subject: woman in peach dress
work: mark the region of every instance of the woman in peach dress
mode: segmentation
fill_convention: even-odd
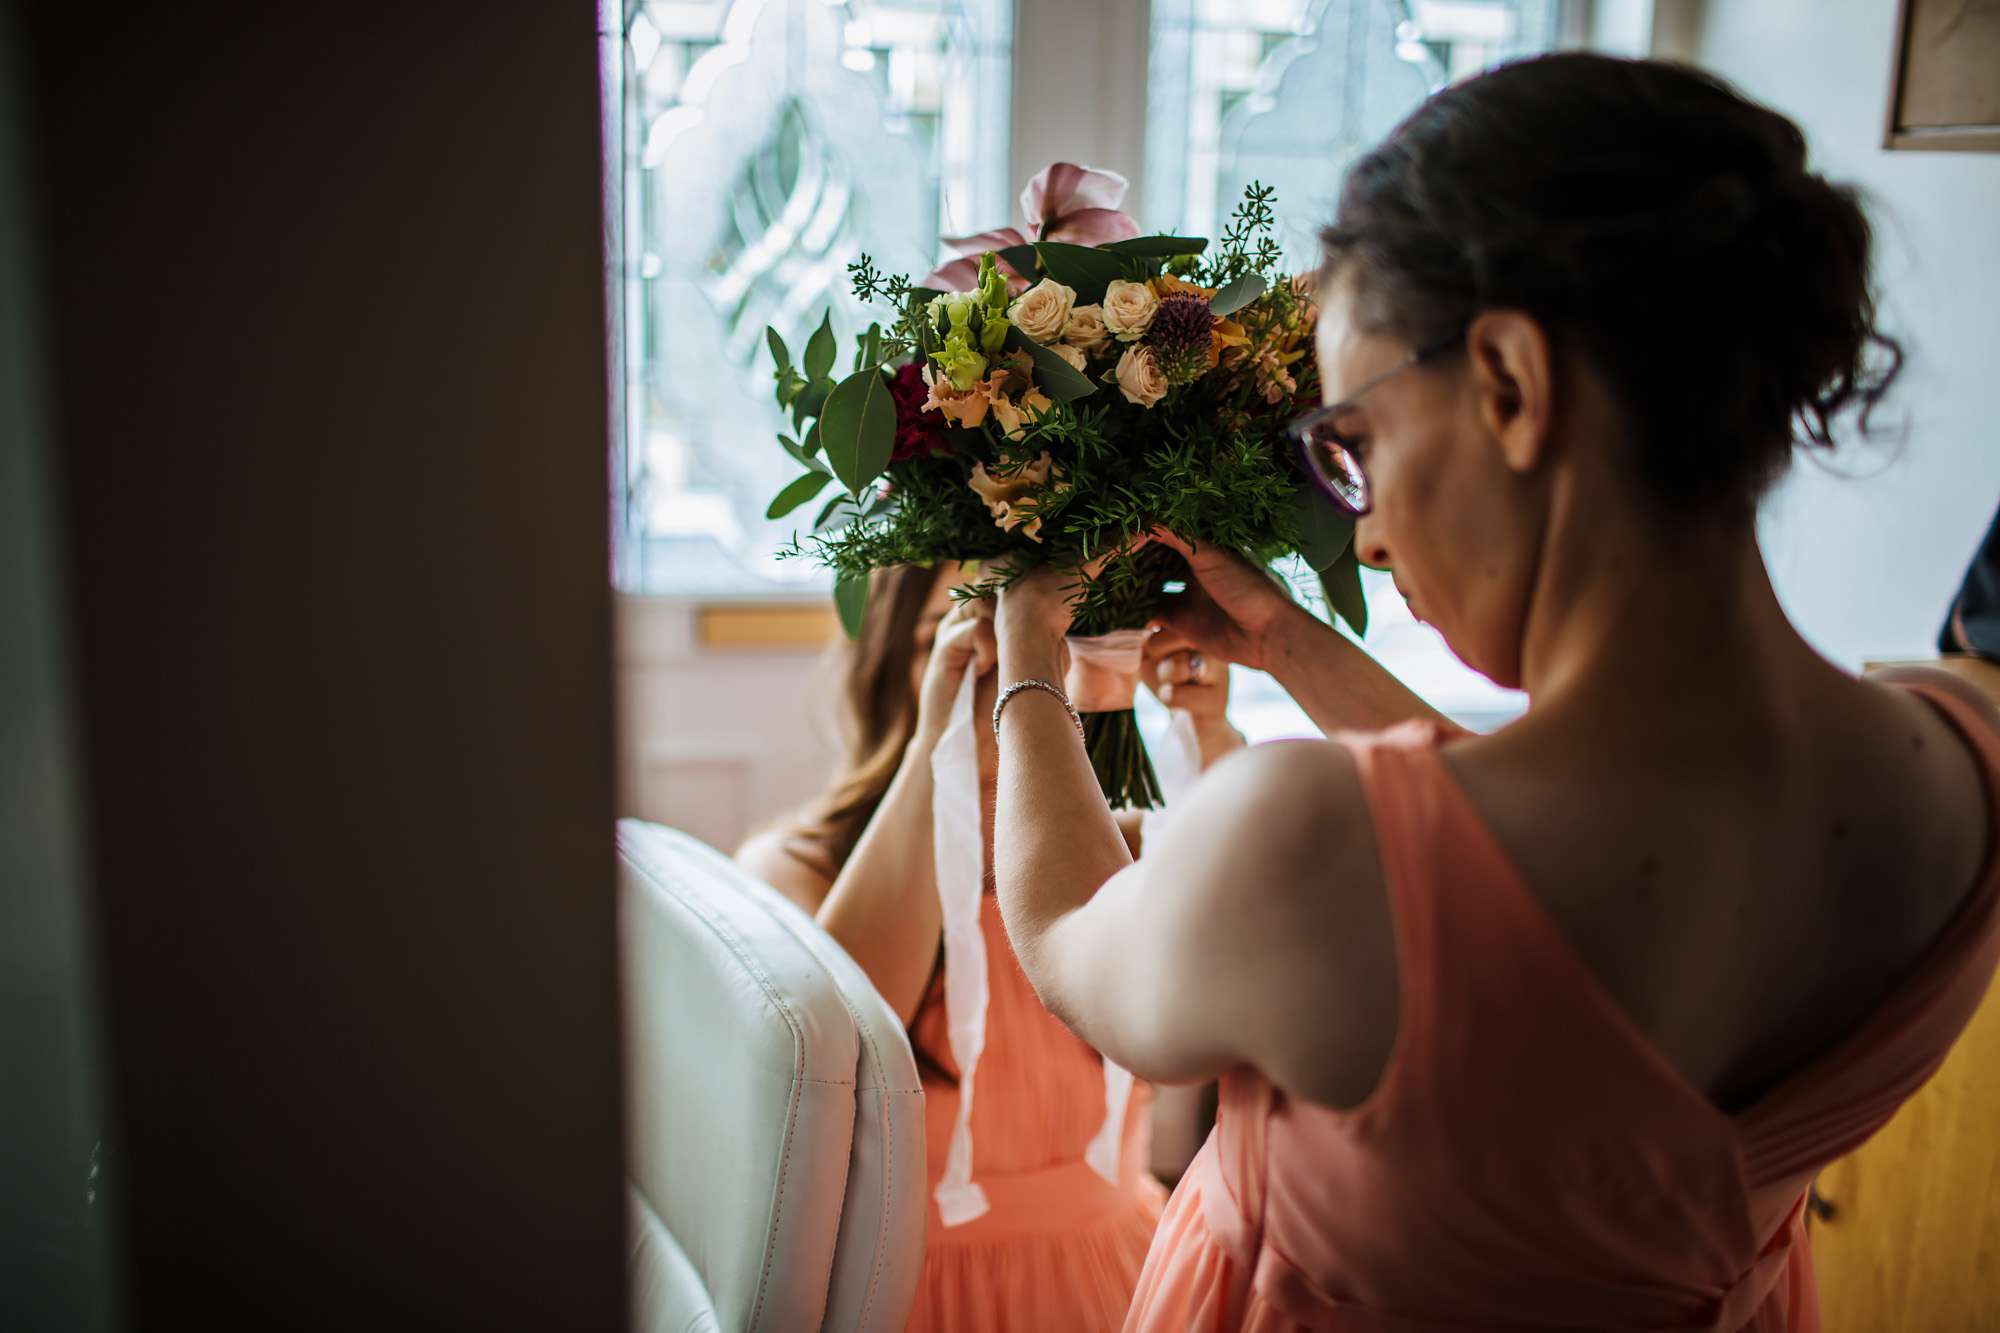
[[[1029,979],[1078,1034],[1145,1078],[1224,1077],[1217,1129],[1171,1200],[1126,1325],[1145,1330],[1813,1330],[1818,1318],[1803,1211],[1814,1172],[1865,1139],[1938,1067],[2000,961],[2000,736],[1993,710],[1952,676],[1920,669],[1863,682],[1819,657],[1787,620],[1758,551],[1755,502],[1803,438],[1825,445],[1832,420],[1878,401],[1899,359],[1874,327],[1867,224],[1852,194],[1810,172],[1796,126],[1688,68],[1569,54],[1502,68],[1439,93],[1350,173],[1327,243],[1317,355],[1329,405],[1299,423],[1302,459],[1330,502],[1355,512],[1361,559],[1384,569],[1465,662],[1530,696],[1525,716],[1489,737],[1459,734],[1229,552],[1193,552],[1196,588],[1171,618],[1195,644],[1271,671],[1327,729],[1392,727],[1246,751],[1210,771],[1143,861],[1131,862],[1063,707],[1041,689],[1014,694],[1002,714],[997,835],[1000,906]],[[1042,570],[1003,593],[996,616],[1002,683],[1060,679],[1068,587]]]
[[[994,745],[986,714],[994,701],[991,621],[949,609],[954,570],[899,569],[876,574],[862,632],[847,654],[848,766],[843,776],[807,811],[745,844],[737,859],[804,907],[852,954],[908,1026],[925,1088],[930,1209],[924,1265],[909,1328],[954,1333],[1115,1329],[1123,1319],[1166,1194],[1149,1169],[1149,1089],[1117,1071],[1045,1010],[1013,957],[986,874],[977,920],[983,959],[945,951],[932,834],[938,811],[932,763],[966,672],[975,673],[977,791],[951,793],[990,863]],[[1227,675],[1162,635],[1148,652],[1147,675],[1164,702],[1186,714],[1205,760],[1242,744],[1224,717]],[[946,988],[954,967],[973,972],[983,965],[986,1003],[977,1043],[954,1042]],[[1138,820],[1125,818],[1120,835],[1138,845]],[[960,1109],[969,1091],[972,1111],[961,1125]],[[949,1170],[954,1150],[963,1156],[962,1170]],[[970,1052],[971,1079],[957,1057]]]

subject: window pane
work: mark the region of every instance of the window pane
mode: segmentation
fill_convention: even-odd
[[[621,580],[631,590],[737,596],[823,586],[825,575],[801,562],[779,562],[773,555],[811,508],[772,523],[762,517],[769,500],[798,470],[772,440],[785,423],[774,403],[764,328],[774,324],[798,357],[828,307],[845,350],[869,319],[849,296],[846,264],[866,251],[884,271],[922,276],[940,256],[939,235],[969,231],[1006,210],[1012,5],[1005,0],[627,0],[624,43],[626,431]]]
[[[1148,228],[1211,236],[1220,234],[1247,184],[1255,180],[1277,188],[1279,236],[1300,271],[1317,266],[1317,231],[1330,220],[1341,181],[1352,160],[1391,131],[1431,90],[1510,58],[1549,49],[1558,34],[1556,0],[1152,0],[1144,222]],[[1386,574],[1363,571],[1370,618],[1366,648],[1435,706],[1476,728],[1489,728],[1518,713],[1522,700],[1459,664],[1434,631],[1414,621]],[[1271,682],[1256,673],[1236,672],[1233,715],[1252,740],[1313,732],[1310,723]]]

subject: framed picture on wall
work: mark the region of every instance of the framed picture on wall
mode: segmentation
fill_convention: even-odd
[[[1908,150],[2000,152],[2000,0],[1899,0],[1894,56],[1884,146],[1889,149]]]

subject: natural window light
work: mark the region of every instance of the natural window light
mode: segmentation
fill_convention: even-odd
[[[1331,214],[1341,180],[1355,154],[1385,136],[1429,91],[1507,59],[1551,48],[1557,33],[1558,0],[1439,0],[1402,4],[1374,0],[1152,0],[1144,218],[1149,227],[1196,235],[1216,235],[1251,180],[1277,187],[1281,238],[1301,271],[1317,263],[1316,233]],[[1490,729],[1518,713],[1524,701],[1459,664],[1434,630],[1415,622],[1385,573],[1363,571],[1370,616],[1367,649],[1431,703],[1473,729]],[[1239,669],[1232,677],[1232,718],[1252,741],[1318,733],[1302,712],[1267,676]]]
[[[626,0],[622,78],[625,443],[621,462],[619,583],[628,590],[701,599],[814,596],[829,585],[819,569],[774,557],[800,516],[765,520],[767,501],[797,469],[772,442],[782,420],[772,401],[762,328],[771,323],[799,347],[829,305],[844,347],[870,317],[849,296],[846,264],[866,251],[885,271],[923,274],[943,253],[937,238],[1012,222],[1020,182],[1008,180],[1013,106],[1077,92],[1037,87],[1034,71],[1014,69],[1014,0]],[[1146,146],[1135,210],[1147,229],[1214,236],[1252,179],[1277,187],[1282,240],[1304,270],[1349,161],[1441,84],[1555,42],[1558,0],[1152,0],[1145,104]],[[1491,726],[1519,711],[1519,699],[1457,665],[1434,632],[1413,622],[1385,576],[1368,574],[1369,650],[1441,707],[1472,726]],[[1308,730],[1304,717],[1261,675],[1239,672],[1238,705],[1253,739]]]
[[[866,251],[886,270],[923,274],[939,256],[939,234],[975,231],[1007,213],[1012,0],[627,0],[624,44],[625,448],[620,577],[627,589],[698,596],[751,596],[824,587],[818,570],[772,558],[795,524],[762,517],[770,497],[797,469],[772,442],[781,418],[771,399],[766,324],[800,347],[830,304],[843,347],[870,321],[849,293],[846,265]]]

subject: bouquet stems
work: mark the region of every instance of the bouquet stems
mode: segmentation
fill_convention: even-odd
[[[1086,598],[1076,620],[1079,633],[1102,633],[1144,626],[1161,604],[1167,582],[1187,576],[1185,562],[1167,547],[1154,545],[1114,561],[1099,577],[1099,583]],[[1159,782],[1142,738],[1134,709],[1126,709],[1083,714],[1085,748],[1102,791],[1112,808],[1150,810],[1164,803]]]
[[[1163,802],[1158,780],[1142,739],[1135,712],[1129,709],[1113,712],[1096,712],[1083,715],[1085,746],[1099,785],[1112,808],[1155,809]]]

